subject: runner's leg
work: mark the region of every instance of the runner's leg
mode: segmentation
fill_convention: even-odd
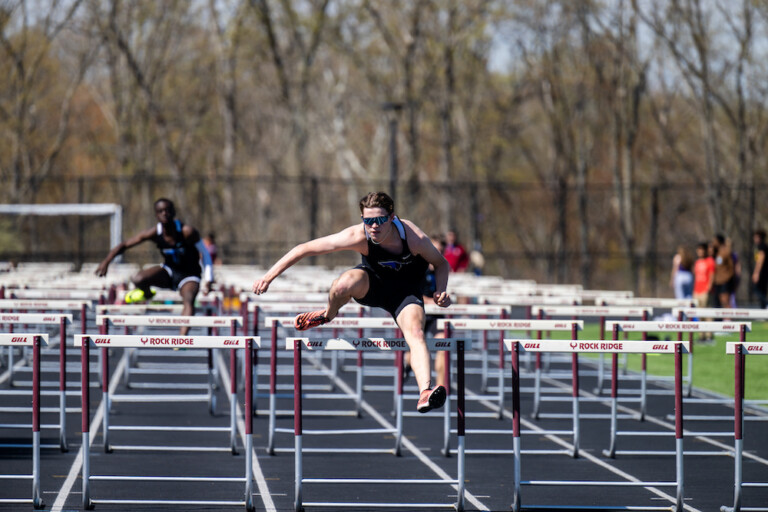
[[[149,297],[151,292],[151,286],[163,288],[172,288],[172,283],[170,277],[162,266],[154,266],[142,270],[135,274],[131,279],[132,283],[139,289],[143,291],[146,297]]]
[[[192,280],[188,280],[183,284],[179,290],[183,303],[182,316],[193,316],[195,313],[194,303],[199,290],[199,282]],[[180,329],[180,335],[185,336],[189,331],[189,326],[185,326]]]
[[[420,391],[431,387],[431,364],[430,355],[426,345],[425,337],[423,328],[425,319],[424,309],[421,305],[413,303],[405,306],[396,318],[397,323],[403,334],[410,350],[410,364],[418,385]]]
[[[330,290],[327,307],[324,315],[328,320],[332,320],[337,314],[339,309],[353,298],[360,299],[364,297],[368,293],[369,285],[369,278],[367,272],[361,269],[351,269],[346,271],[333,282]]]

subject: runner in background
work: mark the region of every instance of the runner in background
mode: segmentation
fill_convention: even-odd
[[[202,276],[201,259],[203,264],[205,281],[204,293],[208,293],[214,280],[211,258],[196,229],[175,218],[176,212],[172,200],[161,198],[155,202],[154,207],[157,225],[142,232],[115,246],[97,268],[96,275],[102,277],[106,275],[110,264],[116,257],[132,247],[148,241],[154,242],[164,258],[164,264],[143,269],[130,278],[136,288],[125,295],[125,303],[135,303],[150,300],[155,294],[151,287],[165,288],[179,291],[183,304],[182,315],[187,316],[195,315],[194,304],[199,291]],[[181,327],[181,335],[186,335],[190,327]]]

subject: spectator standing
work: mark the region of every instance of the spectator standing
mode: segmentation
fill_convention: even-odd
[[[679,246],[673,260],[670,283],[674,290],[675,298],[682,299],[692,298],[693,294],[694,282],[693,271],[694,259],[689,249],[683,246]]]
[[[446,232],[445,239],[445,245],[443,254],[450,266],[452,272],[464,272],[467,270],[469,263],[469,256],[466,250],[459,242],[455,231],[451,230]]]
[[[213,264],[221,264],[221,261],[219,257],[217,245],[216,244],[215,235],[213,232],[209,232],[203,239],[203,242],[209,253]]]
[[[693,267],[694,280],[693,295],[697,307],[707,307],[709,302],[709,297],[713,287],[715,270],[716,263],[713,257],[709,254],[709,246],[705,241],[697,245],[696,252],[697,258]]]
[[[737,308],[736,296],[739,285],[741,281],[742,267],[740,259],[738,254],[733,247],[732,239],[728,238],[726,242],[730,250],[734,266],[734,274],[731,279],[730,288],[731,292],[730,299],[730,308]]]
[[[753,234],[753,240],[755,247],[755,265],[751,280],[753,285],[753,289],[761,308],[764,309],[768,306],[768,265],[766,265],[766,255],[768,255],[768,246],[766,246],[766,231],[762,229],[757,229]]]
[[[713,238],[712,244],[715,254],[715,263],[716,263],[713,289],[715,306],[717,307],[728,308],[731,306],[731,295],[733,291],[735,271],[735,267],[730,246],[723,235],[719,234]]]

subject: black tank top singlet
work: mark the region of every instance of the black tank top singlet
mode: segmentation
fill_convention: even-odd
[[[368,244],[368,256],[362,256],[362,264],[386,281],[394,280],[404,284],[408,283],[417,286],[421,285],[428,267],[427,261],[419,255],[415,255],[410,251],[407,241],[404,227],[399,218],[393,217],[393,222],[402,241],[403,251],[399,254],[392,254],[373,242],[366,231],[366,236]]]
[[[200,275],[201,271],[200,260],[200,255],[195,245],[190,243],[185,240],[182,230],[183,223],[176,218],[175,223],[176,231],[171,235],[174,239],[174,244],[169,244],[163,236],[163,227],[162,223],[157,223],[157,230],[154,241],[164,258],[164,264],[171,269],[175,271],[190,275]]]

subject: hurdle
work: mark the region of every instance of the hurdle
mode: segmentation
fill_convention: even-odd
[[[108,388],[108,355],[103,347],[102,374],[102,387],[104,408],[103,421],[104,452],[110,452],[115,449],[123,449],[123,447],[110,445],[109,440],[110,430],[118,431],[123,430],[166,430],[166,427],[109,426],[109,415],[112,402],[199,402],[204,401],[208,403],[209,414],[213,414],[215,409],[213,371],[212,359],[209,352],[207,359],[207,395],[183,394],[147,395],[134,394],[130,395],[111,395]],[[198,316],[170,316],[166,315],[146,316],[124,315],[97,315],[96,321],[104,335],[108,334],[109,324],[126,327],[205,327],[212,329],[230,326],[230,336],[237,336],[237,325],[242,323],[242,317]],[[230,353],[230,363],[232,375],[230,394],[230,449],[233,454],[237,454],[236,439],[236,421],[237,365],[236,354],[233,349]],[[173,373],[171,369],[165,368],[158,373],[166,374]],[[225,428],[211,427],[211,431],[221,431]],[[163,338],[144,336],[151,341]],[[180,386],[176,388],[189,389],[189,386]],[[147,348],[139,345],[130,348]],[[126,350],[124,357],[131,358]],[[189,372],[187,368],[181,372]],[[163,383],[164,388],[169,387]]]
[[[577,339],[577,332],[584,329],[584,320],[508,320],[503,318],[498,320],[476,319],[453,319],[437,320],[438,329],[447,327],[452,330],[469,331],[500,331],[499,348],[500,357],[504,358],[504,333],[509,330],[526,331],[538,331],[540,338],[542,331],[563,331],[570,332],[572,339]],[[541,401],[558,401],[555,397],[542,398],[541,387],[541,365],[537,363],[534,378],[534,399],[533,416],[538,418]],[[504,380],[504,367],[502,361],[499,361],[499,370],[498,374],[499,384],[496,396],[492,397],[477,397],[481,399],[495,399],[499,407],[499,413],[495,415],[501,420],[504,409],[504,399],[506,391]]]
[[[150,348],[154,349],[171,347],[188,348],[245,350],[245,381],[245,411],[252,410],[252,376],[250,360],[252,349],[261,342],[258,337],[228,336],[173,336],[153,337],[138,335],[75,335],[75,346],[81,347],[82,375],[82,445],[83,454],[82,477],[82,505],[84,509],[93,509],[96,504],[142,504],[159,505],[164,504],[185,505],[244,506],[249,511],[254,510],[253,493],[253,419],[251,414],[245,413],[245,477],[207,477],[92,475],[90,468],[90,453],[89,374],[87,367],[91,344],[95,347]],[[100,500],[91,498],[91,481],[190,482],[243,482],[245,486],[245,495],[243,501],[145,500]],[[173,427],[177,431],[194,430],[194,428]],[[235,396],[232,403],[238,403]],[[105,397],[105,410],[108,403]]]
[[[219,291],[211,291],[207,294],[199,294],[196,299],[196,306],[203,310],[215,312],[216,315],[222,315],[222,305],[223,293]],[[155,295],[150,299],[146,305],[154,305],[153,302],[159,305],[166,304],[179,304],[182,300],[178,292],[166,289],[155,289]],[[124,302],[124,296],[131,290],[122,290],[117,294],[117,298],[120,302]]]
[[[59,374],[58,385],[58,393],[54,392],[41,391],[41,395],[58,394],[59,398],[59,425],[45,424],[39,428],[46,429],[59,429],[59,447],[62,452],[68,452],[66,428],[66,408],[67,382],[66,375],[67,371],[66,364],[66,328],[67,322],[72,323],[72,314],[47,314],[19,313],[17,314],[0,314],[0,324],[9,324],[12,333],[14,325],[58,325],[60,329],[60,336],[58,356],[59,360],[56,368]],[[13,349],[9,356],[9,387],[14,387],[13,377],[14,373],[13,360]],[[7,407],[0,407],[0,412],[9,412],[16,413],[29,411],[28,407],[17,408]],[[14,424],[0,424],[0,428],[19,428]],[[0,394],[19,394],[12,390],[4,390]],[[37,382],[38,386],[42,387],[42,382]],[[47,445],[43,448],[50,448],[53,446]],[[43,366],[43,370],[48,369]],[[15,345],[10,347],[12,350]]]
[[[31,475],[9,474],[0,474],[0,481],[31,480],[32,484],[32,499],[0,499],[0,503],[19,504],[32,503],[35,509],[40,509],[44,507],[44,503],[41,497],[40,480],[41,471],[40,467],[41,463],[40,452],[41,447],[40,432],[40,360],[41,344],[48,344],[48,334],[19,334],[14,333],[10,334],[0,334],[0,346],[14,346],[31,347],[33,355],[32,400],[32,422],[31,427],[33,440],[32,449],[32,471]]]
[[[457,472],[458,476],[456,480],[348,478],[304,478],[303,456],[303,435],[338,434],[346,434],[354,432],[349,430],[325,431],[312,431],[303,429],[302,418],[302,351],[335,350],[396,351],[400,354],[409,347],[403,338],[394,339],[374,338],[330,339],[286,338],[286,348],[294,350],[294,414],[295,458],[295,511],[303,511],[305,507],[325,507],[334,508],[357,507],[377,508],[412,507],[436,509],[441,508],[454,508],[460,512],[464,510],[465,461],[464,368],[464,350],[471,347],[471,342],[457,339],[426,339],[429,350],[448,350],[456,352],[457,366],[457,421],[458,443]],[[436,484],[448,484],[456,487],[458,491],[457,502],[452,504],[432,503],[356,503],[334,502],[304,502],[304,484],[352,484],[373,485],[388,484],[392,485],[415,484],[427,485]],[[398,414],[396,441],[398,445],[402,434],[402,414]],[[397,385],[400,398],[398,407],[402,410],[402,377]]]
[[[47,288],[42,289],[16,289],[8,290],[12,299],[29,300],[39,301],[42,300],[72,300],[96,302],[106,299],[107,290],[58,290]]]
[[[573,340],[577,339],[577,332],[584,329],[584,320],[462,320],[447,319],[438,321],[438,326],[443,325],[453,330],[468,330],[477,329],[502,331],[500,343],[503,355],[504,343],[504,333],[508,330],[519,330],[544,331],[569,331]],[[546,430],[526,431],[522,434],[551,435],[573,435],[573,450],[527,450],[527,454],[551,455],[556,454],[567,454],[574,458],[579,456],[580,433],[579,424],[579,374],[575,353],[572,357],[572,372],[573,392],[571,398],[561,400],[571,400],[573,407],[573,413],[572,417],[573,425],[571,430]],[[538,411],[538,405],[541,399],[541,376],[540,367],[537,367],[534,388],[534,410]],[[507,429],[467,429],[468,434],[508,435],[512,433]],[[499,419],[504,412],[504,390],[503,367],[499,376],[499,392],[498,397]],[[515,450],[495,449],[466,449],[467,454],[512,454]],[[557,397],[548,397],[552,401],[556,401]],[[535,339],[528,342],[535,343]],[[472,416],[471,412],[466,416]]]
[[[607,321],[606,328],[614,333],[613,339],[618,341],[618,332],[641,332],[645,334],[649,332],[658,332],[677,333],[678,337],[677,342],[682,342],[682,336],[684,332],[698,332],[713,333],[722,332],[739,333],[742,341],[745,341],[746,332],[751,330],[751,322],[675,322],[653,321],[623,322]],[[617,361],[615,352],[613,358],[611,423],[610,434],[610,446],[608,450],[604,450],[602,454],[613,459],[618,455],[672,455],[676,452],[659,450],[645,451],[616,450],[617,436],[671,436],[673,432],[652,432],[618,431],[617,422],[616,405],[615,401],[618,387],[616,372]],[[688,436],[699,437],[715,437],[732,436],[733,432],[689,432]],[[684,455],[700,455],[704,456],[721,455],[731,456],[730,452],[716,451],[686,451]],[[654,341],[653,347],[664,347],[668,342]],[[692,403],[684,398],[683,403]],[[683,418],[688,420],[688,415]]]
[[[660,309],[689,308],[695,306],[695,301],[688,299],[681,299],[657,297],[613,297],[601,295],[594,299],[595,306],[647,306]]]
[[[742,507],[742,488],[768,488],[768,482],[743,482],[743,459],[744,441],[743,437],[744,417],[744,403],[746,359],[746,355],[768,355],[768,343],[762,342],[726,342],[726,355],[734,355],[734,499],[732,507],[721,506],[721,512],[738,512],[742,510],[757,511],[768,511],[767,507]]]
[[[674,308],[672,313],[681,320],[683,319],[706,318],[727,320],[734,319],[741,321],[758,321],[763,322],[768,321],[768,310],[764,309],[756,309],[740,308],[736,309],[718,308],[686,308]],[[690,416],[685,419],[695,421],[730,420],[730,416]],[[747,406],[768,404],[768,400],[745,400],[744,405]],[[760,421],[760,418],[749,417],[745,417],[745,421]],[[714,403],[723,403],[723,400],[711,399]],[[691,389],[689,389],[688,396],[691,396]]]
[[[273,314],[284,313],[301,313],[315,311],[326,307],[326,303],[314,302],[260,302],[251,302],[248,294],[241,294],[241,312],[244,320],[242,333],[247,334],[249,330],[254,337],[259,335],[261,313]],[[271,390],[271,382],[260,388],[258,382],[259,369],[257,354],[253,359],[255,367],[254,384],[254,407],[258,398],[263,397],[269,397],[270,391],[265,394],[259,393],[257,389],[263,389]],[[367,308],[361,305],[353,304],[345,304],[339,311],[339,315],[355,314],[361,316]],[[277,384],[276,389],[292,390],[292,385]],[[333,385],[320,385],[317,389],[333,390]],[[272,343],[276,343],[276,331],[272,336]],[[258,415],[260,411],[254,408],[254,414]],[[267,370],[271,375],[271,363]],[[336,361],[332,361],[335,370]],[[265,322],[265,327],[272,327]]]
[[[519,512],[522,508],[521,486],[576,486],[653,487],[676,487],[675,511],[682,512],[684,504],[684,492],[682,390],[682,354],[689,349],[689,342],[668,342],[654,346],[642,341],[568,340],[536,340],[535,343],[528,340],[505,339],[505,348],[511,352],[513,395],[512,402],[513,424],[513,443],[515,454],[513,458],[513,501],[511,506],[514,512]],[[578,353],[675,353],[675,434],[676,440],[675,481],[623,481],[619,482],[605,481],[531,480],[521,480],[520,405],[519,380],[519,354],[526,351],[548,353],[569,353],[576,357]],[[670,510],[670,507],[638,507],[616,506],[609,509],[634,510]],[[572,505],[564,506],[551,506],[526,506],[526,508],[567,509],[579,508]],[[616,373],[616,365],[612,373]]]
[[[0,299],[0,309],[7,313],[11,310],[22,312],[28,312],[32,311],[39,312],[52,312],[56,311],[73,312],[79,312],[81,323],[81,333],[85,333],[87,325],[87,311],[94,308],[92,300],[58,300],[54,299],[50,300],[45,299],[33,300],[7,299]]]
[[[47,298],[17,299],[3,298],[5,290],[0,287],[0,308],[4,313],[55,312],[68,312],[73,314],[79,312],[81,328],[80,332],[85,334],[87,326],[87,311],[93,308],[93,299],[85,298],[75,298],[71,299],[65,296],[64,298]],[[29,291],[40,292],[40,290],[19,290],[13,289],[13,294]],[[51,384],[42,380],[41,385],[43,388],[47,387]],[[96,296],[92,293],[86,293],[83,297],[91,297]],[[34,293],[31,295],[40,295],[43,293]],[[13,353],[9,346],[9,354]],[[9,366],[13,370],[13,364]],[[64,295],[69,295],[65,291]],[[26,386],[30,383],[24,383]],[[54,386],[59,385],[57,382]]]
[[[546,305],[542,306],[532,306],[531,311],[532,315],[539,318],[557,316],[566,316],[584,318],[598,318],[600,331],[599,338],[605,339],[604,323],[607,317],[621,317],[627,320],[635,318],[644,320],[653,314],[653,308],[644,306],[553,306]],[[600,354],[597,372],[597,383],[594,393],[598,396],[602,394],[605,380],[604,359],[604,354]]]
[[[269,431],[267,453],[273,455],[278,452],[289,452],[294,450],[275,448],[275,433],[293,433],[292,429],[276,427],[277,371],[277,326],[293,328],[294,317],[265,317],[265,323],[272,326],[272,338],[270,360]],[[341,395],[337,393],[304,393],[303,397],[319,399],[347,399],[354,400],[355,406],[354,411],[332,411],[328,410],[312,411],[302,411],[306,415],[331,416],[352,416],[359,417],[362,403],[364,372],[363,358],[361,357],[362,351],[358,351],[356,371],[356,390],[354,395]],[[337,317],[327,323],[314,328],[317,329],[333,329],[335,334],[339,329],[357,329],[361,331],[366,328],[389,329],[397,329],[397,323],[390,317]],[[396,380],[401,378],[402,368],[402,361],[399,362],[400,371],[393,371]],[[396,394],[396,410],[398,414],[398,422],[401,422],[402,410],[397,411],[397,392]],[[337,452],[336,448],[324,451]],[[395,451],[399,453],[399,442]],[[329,374],[335,375],[333,368]],[[358,338],[362,339],[362,333],[360,332]]]
[[[425,304],[425,314],[429,315],[440,316],[447,318],[453,318],[457,316],[462,316],[480,317],[484,319],[488,317],[501,318],[509,318],[511,314],[511,306],[505,305],[475,304],[453,304],[446,308],[441,307],[434,304]],[[481,366],[479,373],[481,376],[481,390],[487,393],[489,370],[489,358],[487,334],[487,330],[482,330],[481,335],[479,355]],[[476,351],[472,354],[465,354],[465,362],[477,359],[472,356],[478,352]],[[465,374],[477,374],[477,369],[469,368],[465,368]],[[437,330],[445,329],[440,325],[438,320]],[[503,354],[500,358],[500,364],[503,364]],[[478,331],[472,331],[473,334]]]

